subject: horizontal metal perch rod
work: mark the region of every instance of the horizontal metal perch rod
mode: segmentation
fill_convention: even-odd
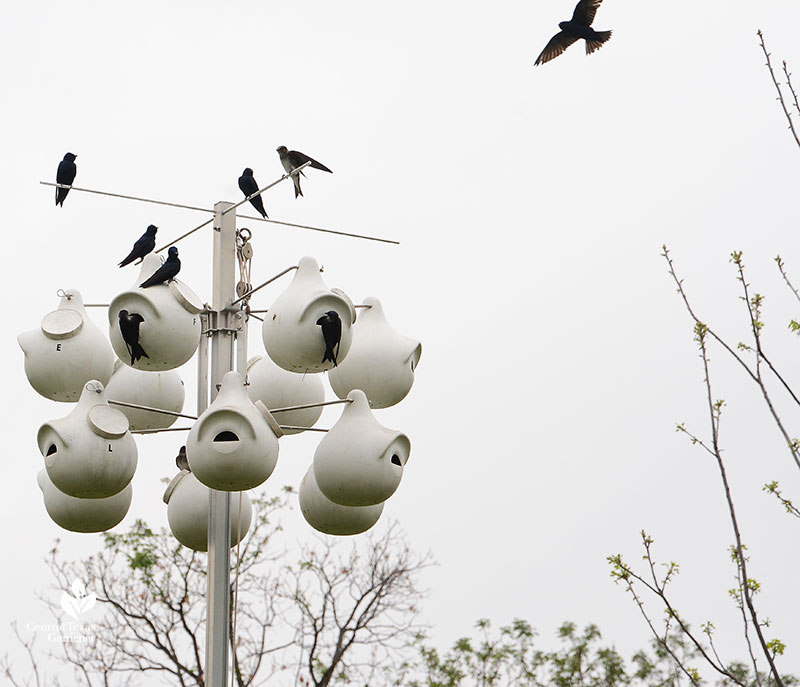
[[[195,416],[158,408],[125,402],[116,401],[112,400],[108,400],[109,405],[110,404],[147,411],[156,412],[157,413],[196,420],[199,419]]]
[[[299,267],[295,265],[287,268],[278,274],[256,287],[245,293],[245,294],[233,301],[232,300],[231,306],[235,305],[247,298],[255,292],[259,290],[289,272],[298,268]]]
[[[356,238],[399,245],[399,241],[377,237],[321,228],[312,226],[286,222],[253,216],[243,215],[236,215],[243,219],[259,221],[286,226],[310,230],[319,232]]]
[[[189,427],[181,427],[177,428],[151,429],[131,430],[131,434],[148,434],[161,432],[184,431],[189,431],[192,429]]]
[[[274,409],[270,409],[270,413],[283,412],[312,408],[345,403],[352,403],[352,399],[343,399],[339,400],[336,400],[314,403],[292,406]]]
[[[330,431],[328,429],[309,427],[305,427],[286,425],[279,425],[281,429],[298,430],[307,431],[326,432]]]
[[[213,222],[213,218],[204,222],[170,242],[159,248],[154,252],[158,253],[166,249],[197,231]]]
[[[245,199],[224,210],[221,214],[224,215],[244,204],[260,194],[288,178],[294,174],[298,173],[311,164],[310,159],[309,161],[295,169],[291,174],[287,173],[283,175],[277,180],[269,184],[246,197]]]
[[[71,190],[148,203],[199,211],[213,214],[215,210],[195,206],[152,199],[85,188],[50,182],[40,181],[41,185],[59,188],[66,188]],[[275,224],[314,231],[399,245],[399,241],[316,227],[246,215],[237,214],[240,218],[258,221],[263,221]],[[213,217],[159,248],[154,252],[159,253],[178,242],[213,222]],[[270,188],[292,175],[284,174],[281,178],[264,187],[258,193]],[[231,210],[240,206],[256,193],[222,212],[225,214]],[[310,163],[305,163],[298,171]]]
[[[125,199],[155,204],[192,210],[196,211],[209,212],[213,214],[213,210],[182,204],[139,197],[85,188],[50,182],[40,181],[39,183],[43,185],[69,189],[76,191]]]

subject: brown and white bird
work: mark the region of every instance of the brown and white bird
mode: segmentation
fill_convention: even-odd
[[[308,162],[310,167],[330,173],[332,173],[332,170],[310,157],[299,151],[289,150],[284,146],[279,146],[276,150],[278,153],[283,167],[286,172],[292,175],[292,179],[294,184],[295,198],[303,195],[300,185],[299,174],[305,175],[302,170],[297,174],[292,174],[297,168]]]
[[[558,23],[561,31],[552,37],[537,59],[535,65],[543,64],[562,54],[569,46],[580,39],[584,39],[586,43],[586,55],[590,54],[598,49],[611,37],[612,31],[595,31],[591,26],[602,0],[580,0],[576,6],[571,20]]]

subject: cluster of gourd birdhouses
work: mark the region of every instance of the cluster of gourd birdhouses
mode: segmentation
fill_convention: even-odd
[[[236,545],[247,533],[254,515],[248,491],[262,485],[276,469],[280,437],[316,428],[325,404],[324,371],[344,410],[320,442],[298,492],[301,512],[311,527],[328,534],[351,535],[366,531],[379,520],[385,503],[397,490],[410,454],[410,440],[404,433],[382,426],[373,411],[395,405],[410,392],[422,344],[397,333],[387,322],[379,299],[369,297],[357,307],[342,290],[327,288],[314,257],[302,257],[291,282],[266,311],[261,334],[267,354],[250,359],[244,379],[236,370],[225,374],[211,403],[192,424],[178,460],[179,471],[164,493],[169,528],[181,544],[199,551],[207,550],[210,490],[230,492],[231,546]],[[184,384],[176,369],[194,356],[201,336],[201,313],[209,309],[186,285],[176,279],[145,288],[139,286],[162,265],[160,256],[146,255],[134,286],[115,297],[108,307],[109,339],[88,318],[79,292],[65,291],[57,309],[45,316],[39,329],[19,335],[28,379],[36,391],[49,399],[77,403],[67,416],[41,425],[37,441],[46,465],[37,478],[49,516],[61,527],[78,532],[99,532],[115,526],[125,517],[131,502],[131,481],[137,465],[137,447],[131,431],[159,431],[169,428],[184,408]],[[133,323],[134,338],[124,332],[125,323]]]

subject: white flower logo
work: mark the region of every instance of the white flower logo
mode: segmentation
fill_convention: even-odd
[[[91,609],[96,603],[96,597],[94,593],[87,593],[85,586],[81,580],[76,579],[71,586],[72,596],[67,592],[63,593],[61,599],[61,607],[67,614],[76,620],[79,620],[79,615]]]

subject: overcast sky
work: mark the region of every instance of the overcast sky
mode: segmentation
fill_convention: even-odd
[[[249,165],[262,185],[282,174],[276,146],[304,150],[335,172],[310,172],[297,201],[287,181],[265,194],[266,210],[275,219],[397,239],[398,247],[252,222],[255,283],[310,255],[324,265],[327,284],[345,289],[355,302],[377,295],[393,327],[424,344],[414,389],[400,405],[377,413],[381,423],[409,434],[413,448],[405,477],[383,516],[400,520],[414,548],[432,551],[440,564],[424,580],[432,591],[424,613],[442,645],[470,631],[475,618],[528,619],[547,639],[562,620],[596,624],[627,655],[648,641],[646,628],[634,606],[610,580],[605,556],[620,552],[637,561],[642,527],[656,539],[658,557],[681,562],[676,607],[696,625],[712,619],[719,629],[726,659],[744,658],[736,612],[727,596],[735,572],[726,553],[732,538],[716,466],[673,429],[678,421],[707,436],[702,373],[688,318],[659,254],[666,242],[700,315],[737,343],[748,331],[729,252],[743,249],[754,289],[764,294],[769,348],[798,389],[797,340],[785,328],[798,309],[774,265],[778,253],[800,283],[797,194],[800,158],[778,106],[755,32],[761,27],[774,57],[800,70],[797,0],[605,1],[594,26],[615,31],[609,43],[590,57],[577,44],[556,60],[534,69],[533,61],[574,7],[568,2],[306,2],[291,3],[175,1],[6,3],[0,13],[3,90],[6,335],[2,339],[5,463],[1,502],[6,556],[0,587],[5,619],[27,624],[48,618],[36,594],[51,594],[43,557],[57,536],[69,557],[95,551],[100,538],[63,532],[46,515],[35,477],[43,463],[36,444],[37,427],[72,410],[38,396],[27,383],[16,338],[57,306],[59,288],[77,288],[88,302],[106,302],[133,283],[135,272],[115,267],[150,222],[163,242],[206,219],[198,213],[73,192],[57,210],[49,182],[66,150],[79,154],[76,185],[206,207],[220,200],[239,201],[237,177]],[[729,403],[722,437],[742,526],[771,633],[790,643],[784,667],[799,673],[797,526],[760,487],[775,478],[800,499],[798,474],[752,387],[720,351],[712,352],[716,393]],[[175,433],[140,439],[132,509],[120,529],[138,517],[166,526],[160,478],[174,473]],[[320,435],[282,438],[280,464],[263,490],[300,484]],[[202,232],[181,243],[182,280],[210,301],[211,236]],[[258,293],[252,305],[266,308],[289,282],[284,280]],[[181,369],[193,408],[194,361]],[[289,520],[300,539],[311,532],[297,512]],[[263,353],[259,328],[253,328],[250,353]],[[794,436],[799,413],[787,407],[784,418]],[[319,426],[335,423],[339,410],[326,410]],[[9,645],[9,625],[0,623],[0,644]],[[91,316],[106,331],[104,311]]]

